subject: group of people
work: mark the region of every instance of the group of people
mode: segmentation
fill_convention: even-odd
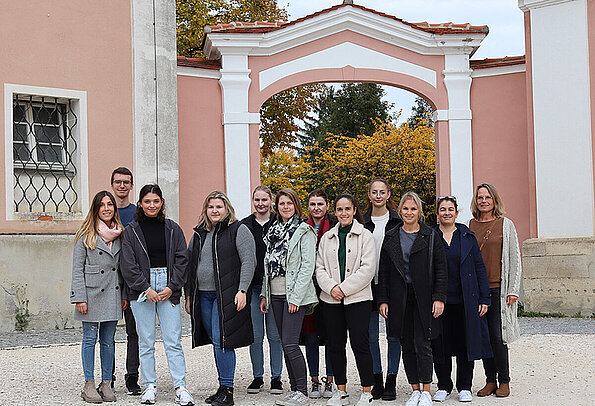
[[[375,399],[394,400],[401,353],[412,394],[405,406],[427,406],[449,398],[454,386],[451,376],[453,355],[457,363],[456,387],[460,401],[470,401],[474,361],[482,358],[487,382],[476,395],[508,397],[510,376],[507,345],[519,336],[516,307],[520,291],[520,251],[513,221],[503,217],[503,203],[491,184],[478,184],[471,206],[473,217],[468,226],[456,222],[459,209],[454,195],[437,198],[437,225],[425,225],[422,203],[417,193],[407,191],[395,205],[388,182],[376,177],[368,187],[368,208],[363,214],[354,195],[340,194],[334,200],[334,216],[329,211],[330,203],[323,189],[309,194],[307,218],[297,193],[288,187],[273,194],[267,186],[257,186],[252,195],[254,213],[240,221],[224,192],[214,191],[205,198],[199,220],[188,245],[180,226],[165,216],[164,198],[158,185],[143,185],[136,205],[128,201],[134,178],[127,168],[117,168],[112,175],[112,193],[103,190],[94,197],[89,213],[75,237],[71,301],[75,306],[75,318],[83,322],[82,359],[85,381],[81,397],[89,403],[114,402],[114,332],[123,310],[128,338],[125,381],[129,395],[140,395],[141,404],[154,404],[157,394],[155,366],[155,315],[159,318],[165,350],[178,405],[195,404],[185,385],[185,360],[181,344],[180,297],[184,294],[185,311],[191,316],[192,346],[212,345],[220,388],[204,401],[215,406],[233,406],[236,349],[249,346],[253,378],[246,392],[259,393],[264,387],[263,342],[266,330],[270,354],[270,393],[278,395],[276,406],[308,405],[311,398],[325,397],[329,406],[348,405],[346,344],[349,337],[362,390],[356,405],[370,405]],[[383,316],[388,344],[387,374],[384,380],[379,341],[379,316]],[[94,376],[94,349],[99,334],[102,383],[96,388]],[[284,395],[281,378],[284,357],[291,389]],[[320,376],[319,348],[325,346],[325,376]],[[434,369],[438,379],[438,392],[429,394]],[[143,389],[139,387],[139,365]],[[305,358],[299,344],[305,345]],[[312,384],[308,391],[308,372]]]

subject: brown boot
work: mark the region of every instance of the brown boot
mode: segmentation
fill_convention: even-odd
[[[103,401],[102,397],[100,396],[95,387],[95,385],[94,381],[87,381],[84,386],[82,393],[81,391],[81,396],[83,400],[89,403],[102,403]]]
[[[496,396],[499,397],[508,397],[510,394],[510,390],[509,383],[501,383],[499,387],[495,392]]]
[[[488,396],[496,392],[498,388],[496,384],[497,383],[488,382],[484,387],[477,392],[477,396],[482,397]]]
[[[98,391],[101,397],[104,402],[114,402],[116,401],[116,397],[111,387],[111,381],[102,381],[102,382],[99,387]]]

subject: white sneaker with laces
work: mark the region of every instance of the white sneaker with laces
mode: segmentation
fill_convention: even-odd
[[[144,390],[141,396],[140,401],[141,404],[155,404],[156,398],[157,393],[155,385],[148,385]]]
[[[193,406],[194,404],[194,400],[187,389],[185,387],[181,387],[176,390],[175,403],[176,403],[182,406]]]
[[[421,392],[418,390],[414,390],[410,398],[406,403],[405,406],[418,406],[420,398],[421,398]]]
[[[297,391],[296,391],[291,399],[288,399],[285,404],[287,406],[306,406],[310,404],[310,401],[308,397],[301,392]]]
[[[459,394],[459,401],[462,402],[471,402],[472,400],[472,393],[468,390],[462,390]]]
[[[450,398],[450,394],[447,391],[443,390],[438,390],[435,394],[432,399],[437,402],[442,402],[447,400]]]
[[[345,406],[349,405],[349,396],[346,392],[339,389],[337,389],[334,393],[332,397],[327,401],[326,405],[329,406]]]
[[[356,404],[356,406],[367,406],[373,404],[373,400],[372,396],[370,392],[363,392],[359,400]]]
[[[426,391],[422,392],[418,403],[418,406],[432,406],[432,398],[430,392],[424,392]]]
[[[280,398],[275,401],[275,404],[278,406],[284,406],[288,405],[288,403],[286,403],[296,395],[296,392],[292,391],[290,391],[290,392]]]

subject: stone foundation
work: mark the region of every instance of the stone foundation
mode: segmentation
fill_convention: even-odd
[[[531,311],[548,313],[557,312],[569,315],[579,314],[589,317],[595,312],[595,238],[591,237],[574,238],[530,239],[523,242],[523,274],[525,311]]]

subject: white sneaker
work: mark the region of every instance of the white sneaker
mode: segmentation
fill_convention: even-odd
[[[155,404],[157,392],[156,391],[156,386],[154,385],[148,385],[144,390],[141,396],[140,401],[141,404]]]
[[[430,392],[425,392],[425,391],[421,393],[421,396],[418,403],[418,406],[432,406],[432,398]]]
[[[311,385],[311,390],[309,394],[309,397],[313,399],[317,399],[321,397],[321,384],[320,382],[312,381]]]
[[[344,391],[337,389],[334,393],[332,397],[327,401],[326,405],[329,406],[345,406],[349,405],[349,395]]]
[[[290,391],[290,392],[280,398],[275,401],[275,405],[280,406],[285,406],[289,403],[286,403],[296,395],[296,392],[292,391]]]
[[[176,390],[175,400],[175,404],[176,403],[182,406],[193,406],[194,404],[194,400],[187,389],[185,387],[181,387]]]
[[[472,393],[468,390],[462,390],[459,394],[459,401],[462,402],[471,402],[472,400]]]
[[[294,392],[294,393],[293,397],[287,400],[285,404],[287,406],[306,406],[310,404],[310,401],[308,397],[301,392],[298,391]]]
[[[370,392],[363,392],[359,400],[356,404],[356,406],[367,406],[373,404],[373,398]]]
[[[414,390],[410,398],[406,403],[405,406],[418,406],[420,398],[421,398],[421,392],[418,390]]]
[[[442,402],[447,400],[450,398],[450,394],[447,391],[443,390],[438,390],[435,394],[432,399],[437,402]]]
[[[333,393],[334,393],[333,382],[329,382],[324,376],[321,380],[325,385],[324,386],[324,392],[322,393],[322,397],[327,399],[332,397]]]

